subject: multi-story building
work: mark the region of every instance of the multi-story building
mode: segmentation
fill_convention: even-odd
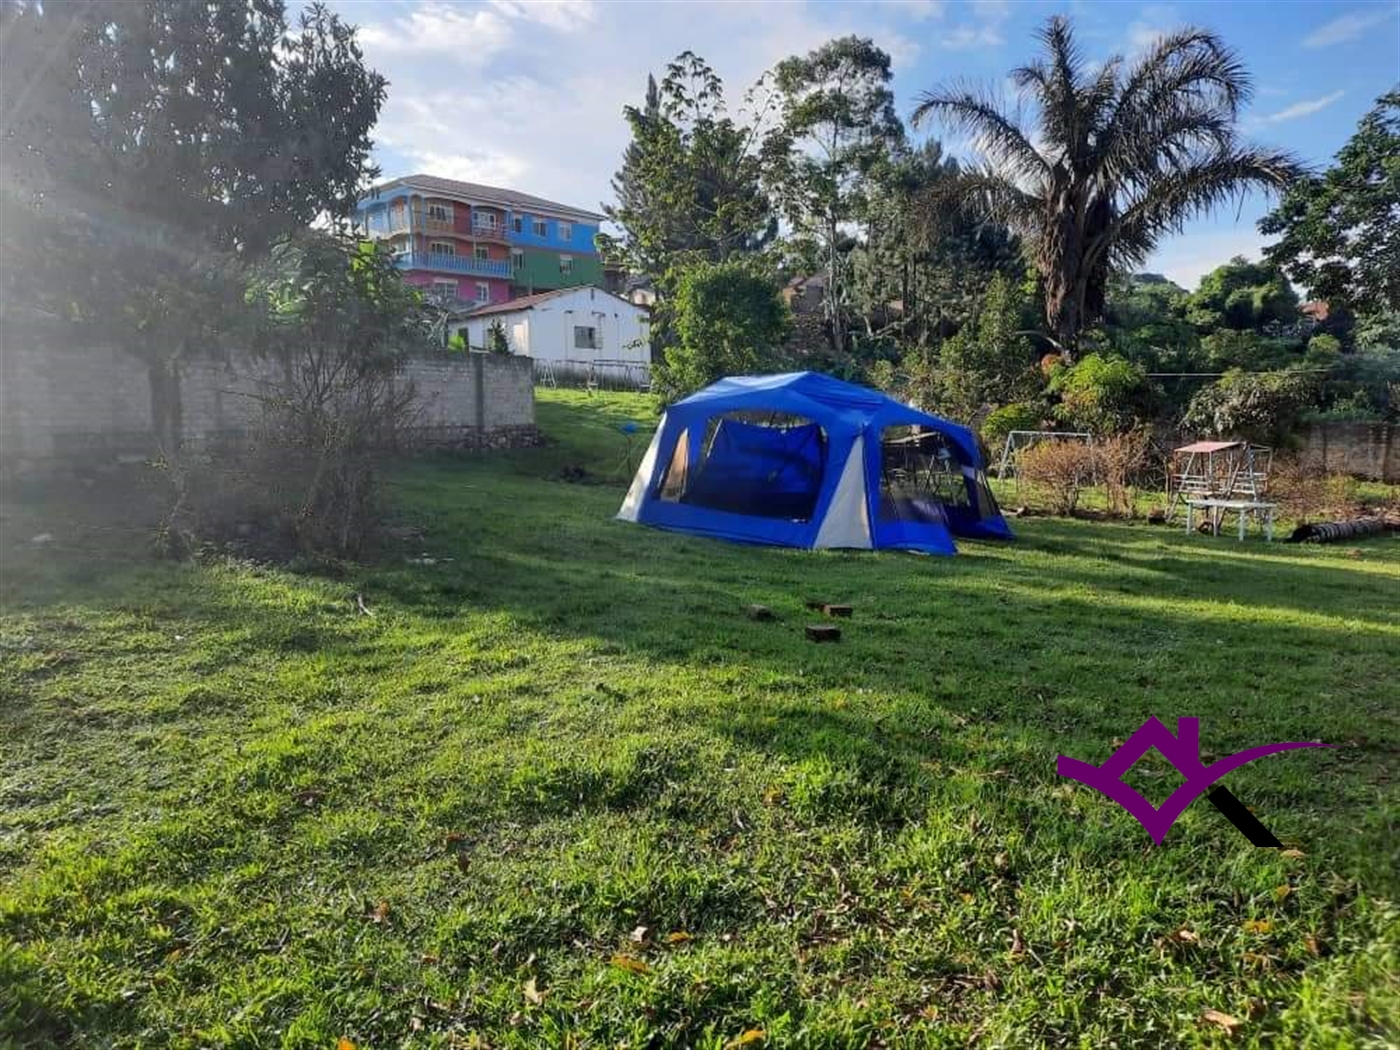
[[[510,190],[426,175],[411,175],[379,185],[360,201],[356,216],[371,236],[390,240],[407,282],[434,290],[443,297],[476,304],[500,303],[524,295],[579,285],[602,285],[604,272],[593,242],[603,215]]]

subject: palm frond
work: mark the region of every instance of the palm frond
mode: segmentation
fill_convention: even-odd
[[[1249,147],[1222,152],[1145,184],[1138,195],[1120,213],[1089,250],[1117,265],[1140,265],[1163,236],[1180,231],[1185,222],[1242,196],[1251,187],[1272,190],[1283,188],[1302,171],[1296,157],[1286,152]]]
[[[1009,175],[1024,180],[1043,175],[1049,166],[1036,149],[1014,115],[1003,112],[998,100],[986,92],[967,86],[950,85],[922,93],[912,116],[914,127],[921,127],[935,117],[950,128],[975,135],[978,149],[989,161]]]

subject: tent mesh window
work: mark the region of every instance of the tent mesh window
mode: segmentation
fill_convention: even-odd
[[[947,523],[949,511],[975,512],[958,452],[940,433],[911,427],[892,427],[882,430],[879,516],[886,520],[926,523]]]
[[[795,521],[809,521],[813,516],[825,472],[828,440],[824,430],[809,418],[781,413],[734,412],[710,417],[698,449],[692,453],[689,432],[682,434],[657,491],[658,499],[719,511]]]

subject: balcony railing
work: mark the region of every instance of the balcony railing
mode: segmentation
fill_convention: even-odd
[[[478,276],[506,278],[511,277],[511,266],[509,260],[481,260],[470,257],[427,252],[406,252],[396,256],[396,265],[402,269],[427,269]]]
[[[472,224],[472,236],[492,240],[503,241],[507,240],[505,221],[498,221],[494,223],[484,222],[474,216]]]

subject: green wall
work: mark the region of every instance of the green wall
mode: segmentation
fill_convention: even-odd
[[[513,270],[512,281],[522,292],[551,290],[564,287],[593,285],[601,287],[603,280],[602,264],[598,255],[573,254],[572,273],[565,275],[559,272],[559,252],[524,249],[524,267]]]

